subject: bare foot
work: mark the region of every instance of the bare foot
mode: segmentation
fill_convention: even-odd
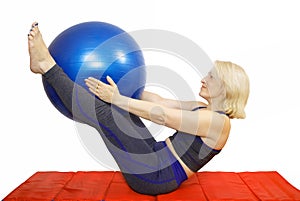
[[[38,27],[38,23],[34,22],[32,25],[30,32],[28,35],[28,46],[30,58],[30,68],[33,73],[43,74],[45,73],[52,68],[55,64],[56,63],[53,58],[50,54],[46,45],[43,39]]]

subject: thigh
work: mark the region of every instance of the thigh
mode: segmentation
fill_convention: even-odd
[[[108,104],[104,105],[102,103],[99,105],[95,105],[96,116],[97,118],[98,124],[95,128],[101,133],[115,146],[120,149],[129,153],[141,154],[152,153],[153,151],[153,146],[156,142],[155,140],[147,128],[140,119],[140,118],[136,116]]]
[[[138,193],[154,195],[172,192],[179,187],[182,182],[188,178],[184,170],[180,164],[172,154],[164,142],[157,142],[155,146],[154,150],[157,155],[159,159],[159,163],[156,170],[147,172],[141,172],[138,174],[135,172],[124,172],[123,174],[129,186]]]

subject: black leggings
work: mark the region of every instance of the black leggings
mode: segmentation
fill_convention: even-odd
[[[187,179],[187,177],[182,167],[172,154],[164,142],[156,142],[156,141],[140,119],[139,117],[119,109],[100,100],[83,88],[72,81],[57,64],[42,76],[52,86],[66,107],[72,114],[74,120],[87,124],[95,128],[100,134],[105,144],[117,163],[127,182],[130,187],[137,192],[152,195],[167,193],[177,189],[182,182]]]

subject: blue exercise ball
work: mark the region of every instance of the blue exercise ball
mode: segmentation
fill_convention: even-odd
[[[49,46],[49,50],[56,62],[73,81],[87,89],[84,80],[89,77],[94,77],[102,81],[107,83],[106,76],[109,75],[118,85],[120,93],[129,97],[139,99],[144,88],[146,77],[146,71],[142,52],[136,42],[128,33],[116,26],[105,22],[85,22],[73,26],[67,29],[58,35]],[[54,90],[43,77],[42,79],[44,88],[48,97],[54,106],[63,114],[68,118],[73,119],[72,115],[64,105]]]

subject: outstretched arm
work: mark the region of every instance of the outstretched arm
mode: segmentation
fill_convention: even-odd
[[[206,137],[209,129],[213,113],[205,110],[196,112],[173,108],[170,108],[158,103],[141,100],[134,99],[124,96],[120,94],[117,86],[111,78],[107,76],[107,80],[110,84],[106,84],[94,78],[90,78],[86,79],[86,83],[90,91],[104,101],[115,105],[133,114],[161,125],[188,133],[201,136]]]
[[[157,103],[166,107],[176,109],[186,110],[190,111],[197,107],[202,106],[206,106],[206,104],[202,102],[196,101],[182,101],[164,98],[157,94],[151,92],[145,91],[142,93],[141,100],[142,100],[150,102]]]

